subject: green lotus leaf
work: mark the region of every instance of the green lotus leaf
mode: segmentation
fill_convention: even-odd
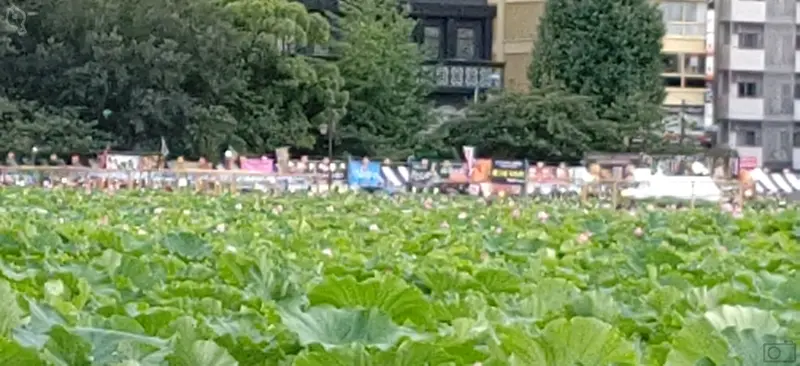
[[[404,336],[416,337],[415,333],[394,324],[389,316],[377,309],[361,310],[339,309],[327,306],[323,307],[313,307],[304,313],[298,308],[281,308],[280,313],[283,324],[298,335],[300,341],[302,345],[319,344],[327,348],[355,343],[376,347],[382,349],[388,349]]]
[[[418,325],[425,326],[431,323],[431,314],[430,305],[418,288],[409,285],[401,279],[392,275],[383,275],[378,277],[359,282],[351,276],[339,278],[327,277],[319,284],[315,286],[308,294],[310,305],[330,305],[340,308],[358,308],[363,309],[376,308],[389,315],[397,324],[403,324],[408,320]]]

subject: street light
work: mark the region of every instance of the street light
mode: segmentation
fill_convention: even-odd
[[[473,101],[476,105],[477,104],[479,100],[480,87],[480,83],[479,83],[475,85],[473,97]],[[490,79],[493,83],[498,81],[502,78],[501,77],[499,73],[493,73],[490,77]]]
[[[39,151],[38,147],[37,146],[33,146],[31,149],[32,161],[32,165],[36,166],[36,156]]]
[[[328,155],[329,165],[327,168],[327,179],[328,191],[330,191],[332,186],[333,174],[333,170],[331,165],[335,164],[333,162],[333,136],[335,125],[332,121],[331,123],[326,123],[320,124],[319,129],[321,135],[327,135],[328,143]]]

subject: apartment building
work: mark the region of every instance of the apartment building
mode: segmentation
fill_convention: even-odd
[[[659,6],[662,12],[666,31],[663,41],[662,55],[664,63],[664,71],[662,75],[667,94],[664,102],[668,130],[676,132],[681,128],[681,122],[691,130],[701,131],[712,122],[705,119],[706,96],[709,90],[708,82],[713,76],[709,55],[714,53],[707,46],[706,39],[708,31],[708,4],[703,0],[659,1]]]
[[[716,0],[717,25],[716,50],[716,76],[714,101],[715,107],[714,116],[719,128],[720,139],[738,150],[741,160],[748,165],[766,166],[773,169],[800,168],[800,126],[800,106],[797,101],[800,97],[800,64],[797,55],[800,15],[795,0]]]
[[[706,43],[707,33],[714,31],[713,20],[709,23],[708,18],[709,5],[703,0],[661,1],[660,6],[664,14],[665,26],[667,30],[663,45],[665,70],[663,77],[667,95],[664,103],[667,114],[666,118],[669,129],[680,130],[681,119],[690,126],[696,126],[698,130],[713,124],[710,118],[709,81],[713,76],[713,52],[708,52],[714,45]],[[514,90],[525,90],[529,87],[527,73],[536,39],[540,19],[545,10],[546,0],[488,0],[496,9],[492,55],[494,60],[505,63],[504,83],[506,88]]]

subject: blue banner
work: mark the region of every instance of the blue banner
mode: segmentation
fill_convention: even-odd
[[[381,174],[381,166],[380,162],[370,161],[366,163],[360,160],[350,160],[348,164],[348,183],[351,187],[368,188],[380,188],[384,186]]]

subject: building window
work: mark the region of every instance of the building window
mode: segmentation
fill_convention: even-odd
[[[705,32],[705,22],[707,10],[707,6],[705,2],[663,2],[659,5],[663,14],[663,18],[667,31],[667,35],[680,36],[703,36]]]
[[[425,57],[429,59],[436,59],[440,58],[441,54],[442,36],[441,27],[437,26],[424,26],[424,32],[422,46],[422,52]]]
[[[758,90],[757,83],[753,82],[737,82],[738,92],[738,97],[743,98],[758,98]]]
[[[794,86],[794,99],[796,99],[796,100],[800,99],[800,83],[796,83]]]
[[[697,54],[684,54],[684,65],[683,72],[686,74],[701,75],[705,75],[706,60],[706,56]]]
[[[740,48],[745,49],[763,49],[763,42],[764,28],[763,24],[745,23],[734,23],[733,28],[733,32],[737,37],[736,45]]]
[[[663,76],[664,84],[665,87],[681,87],[681,77],[679,76]]]
[[[738,44],[739,48],[744,49],[758,49],[762,48],[760,40],[760,34],[754,33],[740,33],[738,36]]]
[[[793,139],[793,147],[798,148],[800,147],[800,130],[797,129],[800,128],[800,125],[795,124],[794,126]]]
[[[688,88],[705,89],[707,86],[706,80],[704,78],[690,77],[685,77],[685,87]]]
[[[754,130],[739,130],[736,134],[737,146],[755,147],[760,145],[759,136],[758,132]]]
[[[475,29],[471,27],[468,28],[464,27],[457,28],[456,53],[456,59],[465,59],[469,60],[476,59],[477,52],[476,51],[477,42]]]
[[[663,73],[674,74],[680,73],[680,69],[679,54],[663,54],[662,57],[664,65]]]

